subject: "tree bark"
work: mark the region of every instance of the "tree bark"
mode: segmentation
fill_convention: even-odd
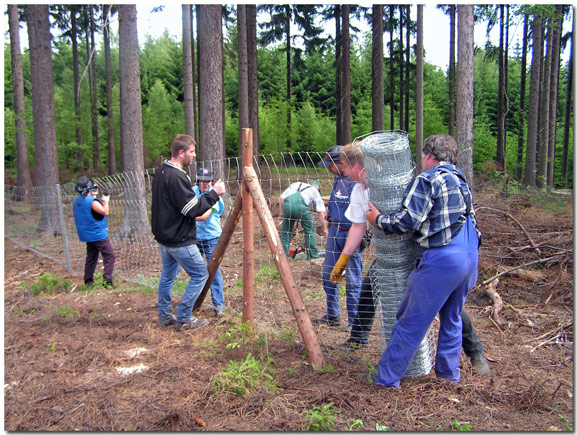
[[[112,175],[116,174],[116,151],[115,136],[114,113],[113,88],[112,81],[112,67],[110,41],[110,5],[106,4],[103,7],[104,28],[103,33],[104,38],[106,81],[106,91],[107,101],[106,105],[107,109],[107,126],[108,148],[108,174]]]
[[[73,59],[74,92],[75,122],[76,139],[78,148],[77,155],[77,161],[74,165],[80,170],[83,166],[84,154],[82,146],[83,142],[82,131],[82,122],[80,96],[80,85],[79,66],[77,28],[78,30],[77,21],[77,11],[75,6],[72,6],[70,10],[71,16],[71,35]]]
[[[403,5],[399,5],[399,54],[398,58],[399,72],[399,130],[406,130],[404,124],[404,91],[405,85],[403,56],[404,52],[403,34],[404,20]]]
[[[257,12],[255,3],[246,5],[247,27],[247,45],[248,67],[248,89],[249,111],[249,124],[253,131],[253,153],[256,158],[260,154],[259,135],[258,85],[257,37]]]
[[[56,191],[56,186],[59,182],[58,162],[55,121],[54,88],[51,44],[51,40],[48,5],[26,5],[26,11],[28,28],[32,97],[35,163],[35,206],[42,210],[41,217],[36,231],[43,232],[61,233],[58,221],[58,213]]]
[[[91,110],[92,129],[93,147],[93,167],[97,172],[100,167],[100,148],[99,137],[98,114],[98,92],[96,76],[96,57],[95,34],[94,7],[92,4],[89,9],[90,13],[89,21],[90,25],[90,42],[91,51],[89,59],[89,74],[90,88]]]
[[[200,160],[204,161],[213,160],[222,160],[225,156],[224,105],[223,78],[223,47],[222,24],[222,6],[218,5],[197,5],[197,25],[199,76],[199,135],[200,141],[199,152]],[[215,178],[223,177],[223,168],[214,166]]]
[[[500,4],[499,7],[500,12],[499,29],[499,37],[498,60],[499,64],[498,87],[497,120],[497,135],[496,158],[496,162],[501,168],[505,169],[505,151],[504,138],[505,134],[504,127],[504,110],[505,88],[505,74],[504,51],[504,46],[505,42],[504,37],[504,5]]]
[[[456,81],[455,74],[455,23],[456,5],[449,5],[450,17],[450,30],[449,67],[448,71],[449,81],[449,126],[448,131],[451,136],[455,137],[455,116],[456,106],[455,85]]]
[[[194,138],[195,126],[195,115],[193,98],[194,86],[193,79],[192,44],[191,9],[191,5],[187,4],[182,4],[182,33],[183,55],[183,101],[185,121],[185,133]]]
[[[292,86],[291,79],[292,75],[291,70],[291,26],[290,28],[291,20],[291,5],[285,5],[286,52],[286,91],[287,113],[287,138],[286,145],[289,150],[292,146]]]
[[[248,62],[247,39],[247,28],[246,5],[237,4],[237,41],[238,45],[237,49],[238,63],[238,127],[238,143],[242,144],[243,128],[250,128],[249,121],[249,102],[248,91],[249,87],[248,80]],[[239,146],[239,156],[242,156],[243,147]]]
[[[351,95],[350,72],[350,39],[349,16],[349,10],[350,8],[348,4],[343,4],[342,7],[342,98],[343,102],[342,111],[342,132],[341,130],[343,144],[348,144],[351,140]]]
[[[573,76],[573,36],[571,36],[571,47],[568,65],[567,86],[565,105],[564,127],[563,146],[562,169],[562,177],[566,185],[568,180],[569,146],[570,140],[573,145],[573,141],[570,135],[570,130],[572,106]]]
[[[474,36],[473,5],[463,5],[459,4],[457,9],[458,17],[458,40],[457,101],[457,116],[456,121],[457,141],[459,148],[458,164],[463,171],[467,179],[470,186],[474,186],[473,179],[473,167],[472,163],[473,149],[474,90]]]
[[[389,55],[389,78],[390,110],[390,130],[394,130],[394,91],[395,93],[394,84],[394,51],[393,24],[395,5],[389,5],[389,34],[390,38]]]
[[[405,84],[405,89],[404,93],[405,99],[405,115],[404,126],[406,131],[409,132],[410,106],[410,65],[410,54],[411,48],[410,44],[411,24],[411,5],[406,5],[406,13],[407,19],[406,30],[407,34],[406,41],[406,48],[405,50],[406,54],[405,69],[406,67]]]
[[[140,74],[139,51],[137,31],[137,18],[136,5],[118,5],[119,23],[119,57],[123,61],[119,62],[120,70],[120,128],[122,159],[122,169],[125,173],[125,209],[122,223],[116,234],[120,238],[129,237],[134,233],[141,231],[149,232],[149,224],[146,211],[146,201],[144,177],[144,164],[143,149]]]
[[[384,62],[383,39],[383,4],[373,5],[372,38],[372,128],[373,131],[380,131],[384,130],[384,89],[383,66]]]
[[[336,126],[336,138],[337,144],[345,144],[342,140],[342,133],[341,135],[342,128],[341,124],[342,114],[342,84],[341,86],[342,78],[342,42],[341,19],[341,7],[337,3],[335,6],[335,68],[335,76],[336,84],[335,88],[336,108],[335,112]]]
[[[527,143],[523,184],[529,187],[536,187],[536,159],[537,137],[538,122],[539,102],[539,91],[540,73],[541,53],[540,49],[542,32],[542,18],[537,15],[533,17],[532,24],[533,42],[531,68],[529,96],[529,109],[527,123]]]
[[[518,133],[517,158],[517,179],[522,180],[523,168],[524,134],[525,110],[526,82],[527,73],[526,69],[527,61],[528,24],[529,20],[528,15],[524,15],[523,40],[521,67],[520,90],[518,125],[519,126]]]
[[[27,148],[24,89],[22,61],[22,57],[20,49],[19,26],[19,14],[17,5],[12,4],[8,6],[12,74],[13,84],[15,121],[17,153],[17,191],[14,198],[16,201],[20,201],[28,197],[29,192],[32,185]]]
[[[416,160],[417,173],[423,172],[422,163],[420,157],[424,142],[424,78],[423,37],[423,5],[417,5],[417,31],[416,76],[416,146]]]
[[[544,56],[541,70],[542,74],[540,82],[539,122],[538,143],[538,155],[537,180],[537,186],[545,189],[547,180],[548,139],[549,135],[549,107],[550,89],[551,61],[552,57],[551,53],[552,47],[552,27],[551,20],[549,20],[543,31],[545,33],[546,51]]]
[[[563,5],[556,5],[556,13],[552,25],[552,43],[550,85],[548,132],[549,132],[548,143],[548,147],[547,189],[554,189],[555,169],[556,126],[557,116],[558,78],[559,80],[560,54],[560,38],[562,30],[563,18]]]

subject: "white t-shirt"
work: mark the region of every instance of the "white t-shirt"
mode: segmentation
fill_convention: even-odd
[[[367,223],[367,216],[369,200],[369,189],[366,189],[362,183],[356,183],[352,191],[350,197],[350,203],[345,213],[346,218],[353,223]]]
[[[310,206],[313,202],[315,209],[315,211],[321,213],[326,212],[326,208],[323,201],[319,191],[313,186],[307,183],[301,182],[294,182],[281,194],[281,198],[284,199],[289,196],[299,191],[301,195],[306,206]]]

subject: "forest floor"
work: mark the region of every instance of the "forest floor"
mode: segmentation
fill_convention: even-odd
[[[79,276],[69,274],[66,269],[4,239],[4,309],[5,431],[252,431],[349,430],[444,431],[572,431],[574,426],[573,297],[573,195],[564,197],[504,196],[499,192],[481,189],[476,195],[476,208],[484,242],[480,250],[479,283],[471,292],[465,305],[481,340],[491,367],[490,376],[477,375],[464,353],[461,358],[462,380],[457,384],[437,379],[434,374],[404,379],[399,389],[384,389],[366,381],[370,369],[376,365],[379,356],[361,351],[351,353],[323,344],[326,367],[314,370],[288,307],[271,298],[266,309],[272,316],[285,317],[290,328],[276,331],[259,322],[252,331],[241,324],[242,293],[227,296],[231,308],[224,318],[216,318],[206,303],[197,316],[211,320],[210,326],[187,333],[157,326],[156,291],[119,281],[115,289],[84,290]],[[39,277],[47,273],[76,284],[72,290],[35,295],[34,289]],[[337,330],[336,344],[343,343],[348,334]],[[293,261],[294,270],[307,267],[307,261]],[[243,390],[238,377],[255,383]]]

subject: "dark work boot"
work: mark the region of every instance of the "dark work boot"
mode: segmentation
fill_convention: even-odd
[[[472,366],[474,370],[482,376],[486,376],[490,374],[490,368],[488,363],[482,352],[475,352],[470,357]]]

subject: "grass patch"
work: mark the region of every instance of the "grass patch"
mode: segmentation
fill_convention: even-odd
[[[277,385],[270,373],[274,371],[269,367],[273,359],[263,362],[254,358],[250,352],[245,359],[240,361],[230,361],[228,366],[214,377],[211,378],[211,385],[215,392],[228,392],[237,397],[243,397],[250,392],[256,390],[264,388],[270,393],[277,389]]]

